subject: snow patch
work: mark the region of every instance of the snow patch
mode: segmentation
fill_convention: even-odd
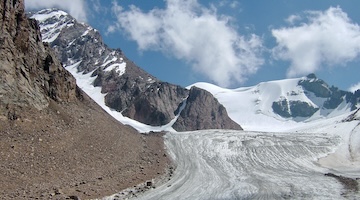
[[[124,116],[119,112],[106,106],[105,101],[105,94],[101,93],[101,87],[93,87],[93,83],[97,76],[92,77],[91,74],[94,72],[90,72],[86,74],[79,72],[77,68],[82,61],[80,61],[65,67],[75,78],[78,86],[80,88],[88,95],[101,107],[109,114],[117,120],[125,125],[129,125],[136,129],[139,132],[143,133],[147,133],[151,131],[165,131],[176,132],[172,127],[176,120],[175,118],[169,123],[165,125],[161,126],[150,126],[139,122]],[[70,59],[69,63],[72,63]]]
[[[126,63],[119,63],[121,64],[115,63],[117,64],[113,64],[103,70],[106,71],[110,71],[115,70],[116,72],[120,76],[124,74],[126,70]]]
[[[43,14],[36,14],[32,15],[32,18],[34,18],[40,22],[42,22],[46,21],[46,20],[51,18],[55,18],[59,19],[61,16],[65,16],[69,15],[65,12],[60,10],[54,11],[50,10],[46,10],[47,12]]]

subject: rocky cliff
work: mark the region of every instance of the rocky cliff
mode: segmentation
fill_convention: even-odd
[[[65,66],[64,67],[77,65],[78,72],[85,74],[92,73],[92,76],[96,78],[92,85],[101,87],[101,91],[105,96],[105,104],[112,109],[122,113],[122,115],[151,126],[161,126],[167,124],[176,117],[176,111],[180,105],[189,95],[189,90],[182,87],[161,81],[143,70],[125,56],[123,52],[119,49],[110,49],[104,44],[98,31],[85,24],[79,23],[73,18],[65,12],[54,9],[49,9],[30,14],[32,17],[39,20],[40,26],[44,41],[49,43],[52,48],[56,51],[58,57]],[[220,121],[232,121],[225,112],[215,119]],[[213,105],[199,104],[197,110],[204,110]],[[185,124],[188,130],[198,130],[199,126],[193,128],[193,124]],[[215,127],[207,123],[203,122],[201,128],[206,129]],[[189,119],[182,123],[186,123],[206,118],[212,116],[210,115],[203,118]],[[223,123],[223,128],[233,128],[225,126],[231,123]],[[187,117],[192,117],[195,115],[187,115]]]
[[[4,115],[11,109],[18,107],[34,107],[40,110],[48,106],[49,98],[59,102],[75,100],[76,94],[76,87],[75,80],[62,66],[52,51],[49,51],[50,47],[42,43],[38,23],[33,19],[28,19],[24,13],[24,6],[22,1],[5,1],[2,4],[0,12],[1,29],[0,42],[0,76],[1,82],[0,86],[1,106],[1,114]]]
[[[205,90],[198,88],[194,86],[190,89],[189,96],[185,102],[185,106],[182,110],[179,117],[173,126],[174,129],[178,131],[186,131],[208,129],[227,129],[242,130],[241,126],[231,120],[227,120],[227,112],[224,106],[219,103],[215,97],[209,92]]]
[[[75,79],[62,66],[48,45],[43,45],[37,21],[25,17],[23,0],[3,0],[0,5],[0,154],[0,199],[88,199],[99,198],[116,193],[123,189],[148,181],[164,173],[168,162],[161,137],[154,135],[141,135],[131,128],[123,125],[113,119],[76,86]]]

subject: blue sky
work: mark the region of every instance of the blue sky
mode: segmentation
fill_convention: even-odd
[[[89,0],[66,0],[62,1],[50,0],[25,0],[27,10],[57,7],[70,13],[80,21],[84,21],[100,31],[106,44],[111,47],[122,49],[126,55],[141,67],[161,80],[184,86],[201,81],[210,82],[224,87],[233,88],[255,85],[260,82],[279,79],[304,76],[310,73],[314,73],[330,84],[346,90],[355,85],[360,89],[360,11],[360,1],[356,0],[315,0],[261,0],[257,1],[211,0],[115,0],[111,1]]]

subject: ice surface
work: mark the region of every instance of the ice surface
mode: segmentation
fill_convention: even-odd
[[[360,120],[347,121],[343,121],[348,117],[349,114],[344,114],[330,119],[322,120],[310,123],[305,126],[289,130],[295,133],[325,133],[329,135],[337,136],[341,137],[341,142],[337,148],[335,152],[319,160],[319,163],[323,166],[333,170],[338,174],[341,174],[348,177],[359,178],[360,176]]]
[[[332,177],[325,176],[330,170],[318,165],[316,161],[334,151],[341,140],[338,136],[333,136],[325,134],[289,133],[269,133],[213,130],[180,133],[168,133],[165,137],[166,146],[176,165],[176,169],[170,181],[142,194],[135,199],[152,199],[156,200],[179,199],[345,199],[342,195],[345,191],[342,184]],[[360,194],[352,193],[347,195],[358,198]]]

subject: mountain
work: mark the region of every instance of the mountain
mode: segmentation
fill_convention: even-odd
[[[215,127],[220,127],[220,129],[228,129],[228,127],[232,127],[232,129],[240,130],[241,128],[239,125],[232,121],[228,120],[224,120],[223,116],[227,116],[227,112],[224,106],[219,103],[218,100],[213,97],[210,92],[201,89],[196,87],[191,87],[187,101],[185,102],[178,118],[173,126],[175,130],[181,130],[190,131],[190,127],[194,127],[198,130],[202,130],[216,123]]]
[[[56,51],[57,56],[68,70],[72,72],[81,88],[94,99],[99,99],[95,101],[111,114],[123,123],[133,125],[138,131],[145,132],[151,130],[174,130],[172,127],[179,115],[180,106],[186,102],[192,95],[188,89],[162,81],[147,73],[126,57],[120,49],[111,49],[104,44],[99,32],[88,25],[78,22],[72,17],[63,11],[55,9],[48,9],[30,14],[31,17],[39,21],[44,42],[48,42],[51,47]],[[218,129],[222,128],[233,129],[241,129],[241,127],[232,121],[228,116],[226,112],[222,112],[215,118],[211,117],[211,113],[201,113],[209,116],[191,118],[195,115],[188,115],[189,119],[182,122],[184,126],[177,126],[176,130],[179,131],[203,129]],[[190,108],[196,108],[199,110],[205,110],[207,105],[203,104],[197,104]],[[220,106],[218,102],[211,96],[214,109]],[[87,81],[84,77],[91,78],[91,82]],[[210,120],[205,123],[201,120],[205,119]],[[79,83],[81,79],[86,82]],[[196,124],[204,124],[201,126],[196,126]],[[190,107],[190,101],[186,104]],[[203,94],[210,95],[205,93],[199,93]]]
[[[316,77],[315,74],[309,74],[308,76],[300,78],[289,79],[265,82],[259,84],[251,87],[245,87],[234,89],[226,89],[207,83],[197,83],[193,85],[211,92],[227,110],[230,117],[243,126],[245,130],[254,130],[265,131],[271,129],[284,130],[290,126],[298,126],[304,123],[320,119],[335,117],[349,112],[359,107],[360,91],[353,93],[341,90],[333,86],[330,87],[326,82]]]
[[[4,0],[0,5],[0,100],[0,199],[86,199],[99,198],[156,178],[160,174],[164,174],[168,164],[168,160],[161,135],[141,135],[132,128],[121,124],[106,113],[76,85],[75,79],[61,64],[48,44],[43,44],[38,23],[32,19],[28,19],[24,14],[24,0]]]

